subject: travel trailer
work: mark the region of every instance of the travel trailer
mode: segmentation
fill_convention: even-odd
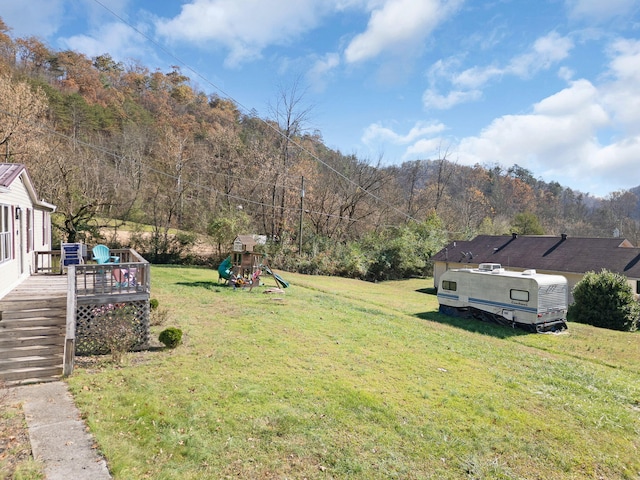
[[[440,305],[440,312],[452,316],[461,316],[496,322],[500,324],[520,327],[536,332],[543,332],[567,329],[566,318],[568,299],[568,286],[566,278],[560,275],[539,274],[534,270],[526,270],[522,272],[507,271],[499,264],[483,263],[476,269],[454,269],[444,272],[440,277],[436,295]]]

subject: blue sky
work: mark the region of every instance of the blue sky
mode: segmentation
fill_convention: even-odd
[[[320,131],[327,146],[382,166],[442,156],[460,164],[510,167],[517,163],[538,178],[599,196],[640,185],[640,0],[185,0],[181,1],[135,0],[0,0],[0,15],[16,37],[36,36],[55,49],[72,49],[93,56],[108,53],[126,65],[135,59],[152,69],[168,70],[177,63],[199,89],[234,99],[246,114],[252,108],[265,118],[282,88],[289,89],[297,78],[305,90],[303,105],[312,109],[307,128]]]

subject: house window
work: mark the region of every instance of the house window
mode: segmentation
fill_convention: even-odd
[[[442,280],[442,286],[443,290],[456,291],[457,289],[457,282],[453,281]]]
[[[27,253],[31,252],[33,249],[34,234],[33,229],[32,210],[27,208],[26,222],[27,220]]]
[[[640,292],[640,280],[637,280],[636,283],[636,292],[634,293],[639,294]]]
[[[46,245],[50,236],[48,231],[48,227],[49,225],[47,221],[47,218],[44,211],[41,212],[42,217],[41,221],[42,227],[42,236],[41,240],[42,242],[42,246]]]
[[[528,302],[529,300],[529,292],[524,290],[512,289],[510,291],[510,297],[512,300]]]
[[[7,205],[0,205],[0,263],[10,260],[12,253],[12,240],[10,207]]]

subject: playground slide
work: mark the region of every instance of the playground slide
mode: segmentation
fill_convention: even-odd
[[[273,277],[275,278],[277,282],[281,284],[283,288],[285,288],[289,287],[289,283],[282,278],[282,277],[275,273],[273,273]]]
[[[282,285],[282,288],[286,288],[289,287],[289,283],[286,281],[279,275],[273,272],[270,268],[265,266],[265,270],[268,274],[272,275],[278,284]]]
[[[231,274],[232,265],[231,256],[229,256],[220,264],[218,268],[219,276],[224,279],[227,280],[230,278]]]

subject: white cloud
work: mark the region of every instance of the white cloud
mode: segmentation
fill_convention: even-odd
[[[370,125],[366,128],[362,138],[362,142],[367,145],[371,145],[377,142],[389,142],[400,145],[405,145],[419,140],[425,137],[432,136],[445,130],[445,125],[438,122],[418,122],[405,134],[399,134],[389,127],[385,127],[379,123],[375,123]]]
[[[383,2],[371,2],[373,7],[366,31],[356,36],[345,50],[345,59],[347,63],[355,63],[369,60],[385,52],[397,53],[407,48],[412,49],[427,37],[461,5],[462,0],[423,0],[419,1],[411,0],[387,0]]]
[[[621,39],[613,43],[609,53],[612,58],[609,67],[610,82],[606,83],[602,88],[604,102],[611,111],[618,125],[624,130],[632,134],[640,134],[640,41]]]
[[[419,140],[407,148],[405,153],[402,158],[406,160],[418,158],[427,158],[438,157],[441,153],[443,143],[443,139],[439,137],[424,139]]]
[[[227,65],[236,66],[243,62],[260,57],[263,50],[272,44],[283,45],[288,44],[300,35],[317,26],[321,17],[333,7],[331,2],[319,2],[312,0],[280,0],[276,1],[254,0],[194,0],[183,5],[180,14],[172,19],[160,19],[156,24],[158,34],[175,41],[185,41],[209,47],[223,47],[229,49],[229,55],[226,60]]]
[[[306,77],[309,84],[314,91],[323,91],[325,88],[329,77],[334,69],[340,65],[340,55],[336,53],[328,53],[321,58],[317,59],[311,69],[307,73]]]
[[[571,68],[564,66],[558,70],[558,77],[562,79],[566,82],[570,82],[573,78],[575,73]]]
[[[556,32],[552,32],[547,35],[536,40],[530,51],[511,60],[510,64],[505,69],[506,72],[520,77],[529,77],[541,70],[545,70],[562,60],[566,59],[574,45],[570,38],[561,36]]]
[[[537,171],[547,171],[562,167],[568,163],[583,163],[585,159],[580,156],[584,149],[595,142],[597,129],[609,125],[609,117],[597,101],[598,93],[596,88],[585,79],[573,83],[567,88],[543,100],[534,106],[531,115],[507,115],[496,119],[476,137],[470,137],[463,140],[460,145],[460,159],[467,164],[483,163],[490,160],[510,164],[517,163],[523,166],[532,161],[538,165]]]
[[[586,18],[593,21],[603,21],[616,16],[630,13],[637,4],[637,0],[609,0],[605,1],[599,0],[566,0],[566,4],[569,10],[570,15],[574,17]]]
[[[597,88],[589,81],[582,79],[571,83],[569,87],[540,101],[534,105],[533,110],[534,114],[538,115],[542,115],[548,118],[570,117],[573,115],[583,115],[586,111],[596,105],[598,112],[603,112],[602,108],[598,106],[599,96]],[[593,116],[589,115],[590,118],[599,119],[604,118],[599,115]],[[606,117],[604,123],[607,123]]]
[[[64,0],[32,0],[19,2],[15,0],[0,0],[0,15],[7,26],[12,28],[14,36],[19,37],[31,36],[37,31],[39,36],[46,38],[58,31],[64,19]]]
[[[144,51],[144,42],[142,42],[140,34],[130,27],[122,23],[105,23],[89,35],[76,35],[60,40],[69,49],[81,52],[90,57],[101,55],[107,53],[115,59],[120,61],[130,58],[137,58],[143,55]]]
[[[480,88],[494,78],[508,75],[512,75],[521,78],[527,78],[542,70],[546,70],[568,57],[570,52],[574,45],[572,40],[568,37],[564,37],[555,32],[551,32],[535,41],[530,50],[511,59],[508,64],[502,67],[491,65],[484,67],[472,67],[452,77],[452,83],[460,87],[473,88]]]
[[[479,90],[471,90],[465,91],[455,90],[451,91],[445,96],[440,94],[432,89],[428,89],[423,93],[422,100],[425,109],[431,109],[431,108],[444,110],[451,108],[456,105],[477,100],[482,96],[482,92]]]
[[[505,73],[505,69],[494,66],[488,66],[486,67],[474,67],[467,69],[456,75],[451,79],[453,84],[456,86],[464,88],[479,88],[483,86],[493,78],[501,76]]]
[[[554,31],[537,39],[528,51],[511,59],[505,66],[492,65],[471,67],[459,72],[455,72],[462,62],[461,57],[454,57],[436,62],[429,70],[428,75],[431,86],[423,94],[422,100],[425,108],[448,109],[459,104],[475,101],[482,97],[482,88],[493,79],[508,76],[515,76],[521,78],[529,78],[539,71],[548,69],[555,64],[567,58],[574,44],[570,38],[561,36]],[[434,86],[445,81],[449,83],[454,87],[446,94],[441,94]],[[568,76],[570,71],[564,70],[560,74]]]
[[[495,119],[476,136],[464,138],[458,143],[458,160],[465,165],[484,164],[521,165],[547,180],[556,180],[565,185],[578,185],[580,190],[602,196],[621,188],[631,188],[638,185],[637,169],[640,156],[640,56],[640,39],[617,39],[610,44],[607,50],[610,60],[607,68],[598,75],[599,84],[585,79],[571,80],[575,73],[568,68],[561,68],[558,74],[569,82],[566,88],[537,102],[526,115],[506,115]],[[563,58],[562,51],[567,52],[567,48],[547,58]]]
[[[533,171],[548,180],[556,180],[565,185],[581,185],[581,189],[599,195],[604,195],[621,187],[630,188],[638,184],[637,178],[628,174],[637,168],[637,162],[640,157],[640,134],[615,140],[606,145],[601,145],[597,137],[598,131],[612,127],[611,117],[603,101],[602,91],[590,82],[583,79],[571,83],[567,88],[542,100],[533,106],[532,113],[525,115],[508,115],[496,119],[477,136],[463,139],[458,146],[458,157],[460,162],[467,165],[499,163],[505,165],[517,164]]]

